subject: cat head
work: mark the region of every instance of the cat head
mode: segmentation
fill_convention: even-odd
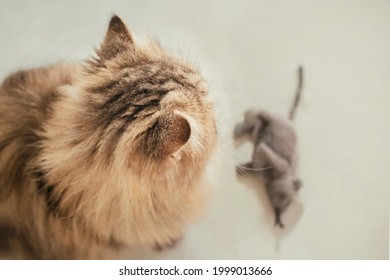
[[[155,42],[145,45],[137,44],[123,21],[117,16],[113,16],[101,46],[96,51],[96,57],[88,60],[84,67],[78,86],[82,88],[83,109],[80,115],[81,124],[78,130],[86,132],[84,136],[93,135],[90,139],[90,158],[112,160],[123,166],[129,166],[134,171],[140,173],[155,168],[171,168],[174,164],[197,170],[197,166],[203,166],[208,159],[216,141],[216,131],[213,106],[208,97],[207,86],[199,72],[182,60],[167,52]]]
[[[63,67],[59,68],[72,76],[71,81],[58,89],[58,96],[51,105],[50,115],[46,121],[42,132],[41,151],[36,163],[49,190],[50,203],[55,205],[55,211],[63,218],[77,216],[89,227],[97,229],[107,238],[117,233],[132,236],[116,228],[120,227],[130,230],[134,228],[133,220],[143,216],[155,218],[156,213],[183,220],[189,216],[194,217],[203,200],[204,184],[200,184],[208,161],[215,145],[217,136],[213,106],[208,97],[207,86],[199,73],[181,59],[165,51],[156,42],[145,45],[137,44],[121,19],[113,15],[102,44],[96,51],[96,56],[88,60],[84,65],[69,69]],[[181,217],[174,215],[175,210]]]

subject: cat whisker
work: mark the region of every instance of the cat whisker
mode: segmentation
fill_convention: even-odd
[[[237,167],[244,170],[253,171],[261,171],[271,169],[275,167],[274,165],[267,166],[262,168],[253,168],[247,167],[244,165],[237,165]]]

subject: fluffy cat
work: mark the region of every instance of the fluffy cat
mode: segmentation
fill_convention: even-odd
[[[198,217],[209,194],[204,174],[206,166],[216,144],[217,138],[213,104],[209,101],[206,84],[198,72],[179,58],[167,53],[158,44],[152,43],[144,47],[137,44],[120,18],[113,15],[109,24],[108,30],[95,58],[89,59],[85,64],[69,65],[61,64],[14,73],[5,79],[0,88],[0,251],[11,250],[16,258],[70,259],[105,258],[114,258],[119,249],[134,246],[166,247],[182,236],[185,225]]]

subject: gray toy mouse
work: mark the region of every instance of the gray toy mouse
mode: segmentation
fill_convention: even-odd
[[[281,218],[281,214],[286,210],[293,200],[297,191],[299,190],[302,184],[301,180],[296,176],[296,160],[297,156],[296,151],[297,136],[292,124],[297,107],[299,103],[303,86],[303,68],[299,66],[298,73],[298,86],[293,105],[290,111],[288,120],[284,119],[262,110],[250,110],[245,113],[244,121],[236,125],[234,131],[234,136],[236,140],[245,136],[254,144],[254,148],[252,158],[250,162],[237,166],[237,173],[241,175],[246,174],[261,174],[264,179],[266,190],[275,214],[275,224],[282,228],[284,227]]]

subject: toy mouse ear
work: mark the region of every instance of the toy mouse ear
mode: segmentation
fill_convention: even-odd
[[[274,209],[275,211],[275,226],[279,226],[280,228],[284,228],[284,226],[282,222],[281,221],[281,213],[280,208],[276,208]]]
[[[294,179],[293,181],[293,185],[296,192],[297,191],[302,187],[302,182],[301,180],[297,178],[298,179]]]
[[[134,42],[132,37],[125,24],[117,15],[113,15],[111,19],[104,39],[100,47],[97,52],[100,59],[109,59],[115,56],[119,53],[132,48],[134,46]]]

